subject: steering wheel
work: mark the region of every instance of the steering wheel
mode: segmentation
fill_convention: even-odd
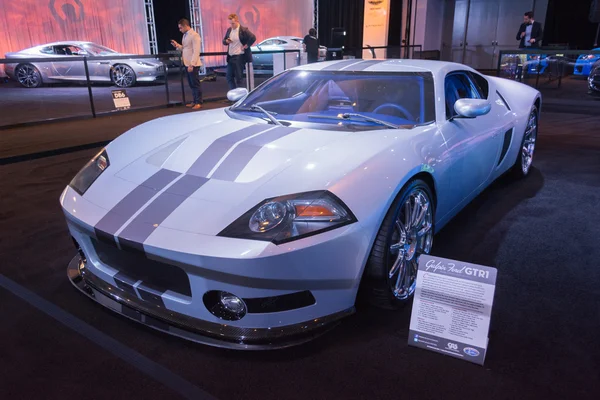
[[[392,108],[397,110],[401,112],[407,120],[411,121],[415,121],[415,119],[410,112],[403,107],[397,104],[393,103],[385,103],[380,105],[373,110],[373,113],[377,113],[381,110],[387,108]]]

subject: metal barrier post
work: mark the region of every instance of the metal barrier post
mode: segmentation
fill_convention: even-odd
[[[562,88],[561,87],[562,80],[562,76],[564,71],[564,64],[565,63],[561,62],[559,64],[559,68],[558,85],[558,89]]]
[[[246,63],[246,87],[248,91],[249,91],[253,90],[255,86],[254,84],[254,80],[253,63]]]
[[[96,118],[96,114],[95,109],[91,85],[89,74],[89,70],[87,61],[87,57],[84,57],[84,65],[86,77],[86,82],[88,90],[89,97],[92,114],[94,118]]]
[[[185,66],[183,63],[182,57],[180,54],[180,78],[181,84],[182,98],[182,102],[184,106],[186,103],[185,94],[185,90],[183,76]],[[185,71],[186,73],[188,72],[186,71]]]
[[[499,52],[497,68],[497,77],[500,77],[501,62],[502,62],[503,51],[501,49]]]
[[[168,65],[165,63],[163,63],[165,76],[165,81],[166,99],[166,104],[169,105],[170,103],[170,97],[168,77]]]
[[[286,64],[286,57],[287,59],[286,54],[287,54],[284,49],[283,55],[284,59],[283,60],[283,67],[284,71],[287,69]]]
[[[536,79],[536,84],[535,88],[538,89],[539,85],[539,81],[541,65],[542,58],[540,57],[542,56],[540,53],[538,60],[537,72]]]

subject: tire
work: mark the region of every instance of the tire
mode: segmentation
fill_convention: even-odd
[[[136,75],[133,69],[129,65],[125,64],[115,64],[111,69],[110,73],[112,82],[118,87],[127,88],[133,86],[136,82]]]
[[[430,252],[433,241],[435,206],[431,189],[427,183],[419,179],[415,179],[407,183],[396,198],[387,213],[377,235],[365,268],[362,285],[362,296],[368,303],[379,308],[395,310],[402,307],[410,301],[414,293],[419,256]],[[428,205],[421,219],[412,224],[407,234],[401,225],[407,225],[407,206],[413,211],[418,210],[417,199],[419,204]],[[398,279],[404,270],[404,279]],[[405,255],[401,260],[401,252]],[[420,230],[425,234],[419,235]],[[396,266],[398,260],[402,261]]]
[[[516,160],[511,172],[514,178],[519,179],[523,178],[528,175],[531,169],[537,137],[539,115],[537,107],[533,106],[529,115],[526,130],[524,133]]]
[[[18,82],[24,87],[29,88],[35,88],[40,87],[43,83],[41,75],[38,69],[34,65],[30,64],[19,64],[15,69],[15,77]]]

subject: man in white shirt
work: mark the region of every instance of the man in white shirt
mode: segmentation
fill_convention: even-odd
[[[227,65],[227,73],[226,77],[230,89],[234,89],[241,85],[244,64],[252,62],[252,53],[250,48],[256,42],[256,36],[246,27],[241,26],[237,14],[230,14],[228,17],[228,22],[230,26],[227,31],[223,40],[223,45],[228,46]]]
[[[201,44],[201,38],[199,34],[192,29],[189,20],[185,19],[181,19],[178,23],[179,29],[183,34],[182,45],[171,39],[171,44],[178,50],[182,51],[182,60],[187,72],[189,85],[192,91],[193,97],[193,102],[186,105],[190,107],[194,110],[202,108],[202,95],[201,84],[199,74],[199,70],[202,65],[200,58]]]

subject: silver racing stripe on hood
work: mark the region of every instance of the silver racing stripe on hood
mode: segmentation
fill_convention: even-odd
[[[100,220],[94,227],[96,237],[100,240],[115,244],[114,234],[140,209],[163,189],[182,174],[165,169],[161,169],[141,184],[134,189],[122,199],[110,210]]]
[[[183,174],[163,168],[133,190],[111,209],[95,226],[95,232],[98,239],[123,248],[144,252],[143,244],[160,224],[166,219],[187,199],[211,179],[234,181],[237,177],[263,147],[299,130],[295,128],[283,127],[261,124],[255,124],[230,133],[215,140],[194,162],[187,172]]]
[[[273,125],[259,124],[255,124],[233,132],[219,138],[209,145],[209,147],[195,160],[186,173],[197,176],[206,177],[213,168],[218,164],[222,157],[226,155],[228,151],[232,148],[239,142],[252,136],[268,130],[273,129]]]
[[[156,197],[132,220],[117,235],[120,246],[144,252],[143,244],[160,224],[167,218],[187,199],[197,190],[210,180],[208,178],[200,177],[187,173],[177,180]],[[285,136],[297,131],[298,128],[278,127],[266,131],[239,144],[225,159],[210,179],[217,179],[233,181],[258,152],[263,147]],[[219,177],[214,176],[220,171]]]
[[[207,178],[190,175],[182,175],[181,178],[175,181],[161,193],[145,208],[121,231],[117,233],[119,244],[123,247],[132,248],[136,250],[143,251],[143,243],[162,222],[188,198],[208,181]]]
[[[299,128],[278,127],[251,138],[241,143],[227,156],[210,176],[211,179],[216,179],[230,181],[234,181],[253,158],[263,147],[273,142],[299,130]]]

